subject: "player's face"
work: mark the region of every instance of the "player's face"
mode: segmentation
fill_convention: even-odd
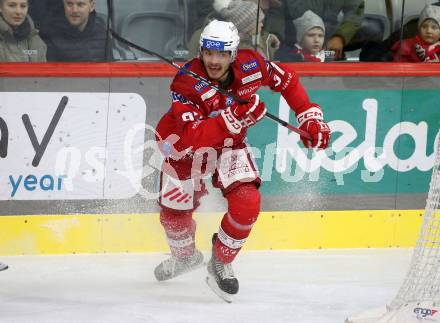
[[[87,24],[90,13],[95,9],[95,4],[94,0],[64,0],[65,15],[70,24],[74,27],[81,31],[83,30]]]
[[[324,40],[324,32],[321,28],[317,27],[310,29],[304,36],[300,44],[304,51],[311,54],[315,55],[319,53],[323,48]]]
[[[217,51],[205,49],[202,49],[201,54],[201,58],[203,62],[207,72],[209,78],[213,80],[224,81],[226,78],[228,73],[230,62],[230,51]]]
[[[24,21],[28,12],[28,0],[2,0],[0,6],[0,11],[4,19],[11,27],[15,28],[20,26]]]
[[[440,40],[440,26],[435,21],[431,19],[427,19],[421,24],[419,34],[420,32],[420,37],[426,42],[430,44],[434,44],[436,42]]]

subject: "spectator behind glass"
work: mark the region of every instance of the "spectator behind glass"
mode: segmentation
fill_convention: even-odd
[[[41,34],[47,45],[48,49],[47,57],[48,61],[106,61],[106,46],[108,47],[106,27],[106,22],[95,14],[95,0],[63,0],[64,6],[64,14],[56,15],[49,18],[42,26],[42,30]]]
[[[254,46],[256,31],[258,5],[251,1],[233,0],[214,0],[213,5],[214,10],[208,17],[207,22],[214,18],[232,22],[237,28],[240,38],[239,49],[255,49],[255,44]],[[278,49],[279,41],[276,36],[268,33],[262,33],[264,14],[261,8],[258,15],[259,21],[258,25],[260,37],[258,39],[257,51],[263,56],[268,59],[272,59],[276,50]],[[190,57],[194,57],[198,56],[200,47],[199,40],[203,27],[194,32],[190,40],[188,48],[190,53]]]
[[[281,8],[273,7],[267,11],[266,27],[268,31],[277,35],[283,44],[279,51],[288,51],[291,49],[284,47],[296,42],[295,36],[296,34],[293,20],[299,18],[308,10],[312,11],[323,19],[326,29],[326,34],[330,37],[327,42],[327,48],[335,52],[335,58],[341,58],[343,54],[343,48],[350,44],[361,28],[364,15],[364,0],[316,0],[312,1],[296,0],[283,0]],[[343,16],[342,21],[338,21],[341,14]]]
[[[418,33],[415,37],[396,42],[392,48],[393,56],[393,61],[410,62],[440,62],[440,7],[436,6],[428,5],[421,12],[418,22]]]
[[[297,42],[294,46],[293,53],[292,61],[319,62],[325,62],[329,52],[324,50],[325,30],[325,26],[323,20],[317,15],[309,10],[304,13],[304,15],[294,21],[297,34]]]
[[[28,0],[0,0],[0,61],[19,62],[31,62],[46,61],[46,46],[39,36],[32,20],[28,14]]]
[[[393,45],[400,40],[402,33],[404,39],[409,38],[415,37],[418,33],[418,24],[419,20],[418,17],[408,21],[404,26],[396,30],[389,35],[385,40],[381,41],[372,41],[365,43],[363,47],[359,56],[360,61],[393,61],[393,56],[392,49]],[[440,6],[440,1],[433,3],[434,6]]]

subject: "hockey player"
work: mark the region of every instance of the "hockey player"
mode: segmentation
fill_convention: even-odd
[[[154,273],[157,280],[164,281],[201,266],[203,262],[203,255],[195,246],[196,223],[192,218],[193,213],[200,203],[200,198],[207,193],[203,178],[212,173],[212,186],[221,190],[228,206],[217,233],[212,237],[212,256],[208,263],[208,284],[220,297],[229,302],[232,296],[238,292],[239,284],[233,272],[231,264],[248,237],[260,211],[260,194],[258,190],[261,182],[250,151],[245,142],[247,129],[262,119],[266,112],[265,105],[256,93],[261,86],[269,86],[273,91],[281,93],[296,114],[300,129],[310,133],[313,140],[303,139],[305,146],[323,149],[327,147],[330,137],[330,129],[323,119],[322,109],[316,104],[311,103],[296,74],[292,70],[267,61],[255,51],[246,49],[238,50],[239,36],[234,23],[214,20],[204,28],[200,38],[200,55],[184,65],[187,69],[207,79],[220,88],[246,99],[249,103],[241,103],[182,72],[177,74],[171,84],[172,102],[171,108],[160,120],[157,127],[158,144],[165,158],[162,168],[160,183],[160,221],[164,228],[172,256],[157,266]]]
[[[0,263],[0,271],[2,271],[8,269],[8,266],[5,264],[1,262]]]

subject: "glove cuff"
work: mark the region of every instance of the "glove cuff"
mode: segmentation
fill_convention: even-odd
[[[312,106],[312,107],[301,113],[297,116],[297,119],[298,127],[300,127],[307,121],[311,119],[319,120],[323,120],[323,114],[322,110],[318,107],[316,106]]]
[[[231,110],[230,106],[228,108],[222,111],[220,115],[223,119],[227,129],[230,133],[236,135],[240,133],[243,127],[242,123],[235,117],[231,111]]]

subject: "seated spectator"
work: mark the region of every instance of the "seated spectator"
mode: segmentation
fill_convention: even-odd
[[[213,19],[217,19],[232,22],[236,26],[240,36],[240,41],[239,48],[250,48],[255,49],[263,56],[268,59],[273,59],[275,51],[278,49],[280,42],[276,36],[268,33],[262,33],[264,14],[262,10],[259,10],[257,4],[251,1],[233,0],[215,0],[213,4],[214,11],[208,17],[206,23]],[[200,46],[199,41],[203,27],[194,32],[190,40],[188,47],[190,54],[190,58],[198,55]],[[258,33],[260,37],[256,37],[257,15],[259,19],[258,25],[259,29]]]
[[[32,20],[28,14],[28,0],[0,0],[0,61],[19,62],[31,62],[46,61],[46,46],[39,36]]]
[[[326,33],[329,37],[327,41],[326,48],[335,52],[336,58],[342,58],[344,47],[350,44],[357,33],[361,32],[362,21],[364,17],[364,0],[318,0],[314,1],[294,0],[283,0],[281,7],[273,7],[269,9],[267,13],[268,17],[265,21],[268,32],[273,33],[278,36],[282,43],[287,44],[294,44],[298,41],[295,38],[296,33],[293,21],[301,16],[308,10],[312,11],[323,19],[326,29]],[[338,21],[341,14],[342,16],[342,21]]]
[[[403,39],[411,38],[415,37],[418,33],[418,23],[419,19],[416,18],[409,21],[401,28],[391,33],[391,35],[382,41],[372,41],[368,42],[362,46],[362,49],[359,57],[360,61],[384,62],[389,61],[393,61],[393,54],[391,49],[396,42],[400,41],[401,36],[403,35]],[[435,6],[440,6],[440,1],[432,4]]]
[[[415,37],[396,42],[392,47],[393,57],[393,61],[410,62],[440,62],[440,7],[437,6],[427,5],[421,13],[418,22],[418,33]]]
[[[325,28],[323,20],[317,15],[308,9],[303,16],[295,20],[294,21],[297,35],[296,39],[298,40],[291,51],[283,54],[282,60],[287,61],[322,62],[332,60],[334,54],[333,52],[324,50]]]
[[[41,34],[48,47],[47,56],[47,61],[105,61],[107,57],[108,49],[110,45],[107,36],[106,24],[104,20],[97,16],[95,10],[95,0],[63,0],[64,6],[64,14],[50,17],[42,26]]]

